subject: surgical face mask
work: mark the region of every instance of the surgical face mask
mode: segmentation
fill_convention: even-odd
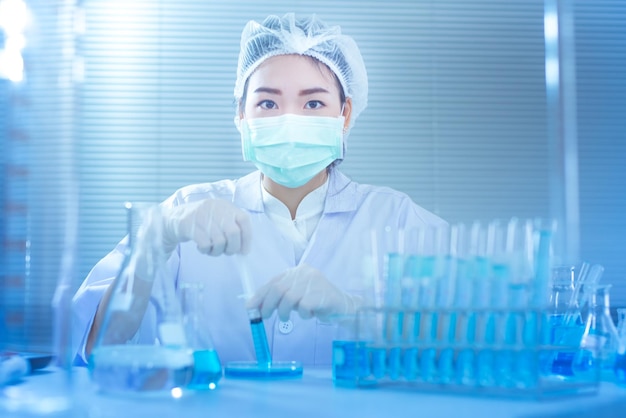
[[[305,184],[334,161],[339,158],[343,158],[343,139],[344,117],[330,117],[304,116],[292,114],[285,114],[280,116],[241,120],[241,132],[243,156],[245,161],[252,161],[261,172],[277,183],[290,188],[300,187]]]

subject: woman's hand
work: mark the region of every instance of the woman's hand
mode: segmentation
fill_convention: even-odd
[[[209,255],[216,256],[223,254],[230,255],[238,253],[246,254],[249,250],[251,237],[251,224],[248,213],[235,206],[229,201],[217,199],[207,199],[201,201],[193,202],[164,210],[164,223],[163,240],[165,253],[169,255],[180,242],[193,241],[197,244],[199,252]]]
[[[320,271],[303,263],[303,265],[293,268],[274,278],[258,289],[246,304],[248,309],[258,308],[264,318],[270,316],[274,310],[278,311],[279,318],[284,321],[288,320],[291,311],[297,311],[300,316],[305,319],[316,317],[323,321],[327,321],[334,316],[338,316],[354,314],[359,304],[359,299],[344,292],[328,281]]]

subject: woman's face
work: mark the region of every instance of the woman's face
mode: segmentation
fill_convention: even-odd
[[[298,55],[280,55],[266,59],[248,79],[245,105],[241,118],[255,118],[275,116],[279,116],[287,113],[301,115],[338,117],[342,115],[342,107],[339,83],[329,68],[309,57]],[[343,114],[346,118],[345,128],[348,126],[351,104],[348,98],[343,110]]]

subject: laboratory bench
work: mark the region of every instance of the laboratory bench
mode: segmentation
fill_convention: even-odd
[[[38,416],[101,418],[108,417],[166,417],[203,418],[219,416],[232,418],[245,417],[360,417],[405,417],[446,418],[451,417],[528,418],[532,417],[571,418],[585,417],[602,418],[626,418],[626,388],[609,382],[601,382],[596,394],[570,396],[541,400],[520,398],[482,397],[454,394],[448,391],[428,392],[417,391],[409,387],[378,386],[374,387],[344,387],[333,384],[331,369],[305,368],[303,376],[295,379],[255,380],[222,378],[214,390],[200,391],[178,399],[148,395],[143,397],[102,394],[95,389],[85,368],[74,368],[71,373],[72,379],[67,379],[68,374],[51,366],[25,378],[22,382],[4,388],[0,417],[23,418]],[[50,410],[63,409],[62,400],[73,399],[74,414],[66,412],[41,415],[47,404]],[[64,396],[68,381],[72,383],[72,396]]]

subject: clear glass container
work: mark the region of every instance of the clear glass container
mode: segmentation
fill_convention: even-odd
[[[111,286],[108,301],[106,294],[103,300],[105,312],[89,361],[90,377],[101,391],[115,393],[160,393],[176,397],[180,396],[182,389],[192,381],[194,364],[192,351],[187,344],[179,301],[172,281],[162,275],[165,259],[162,248],[162,216],[158,205],[150,203],[126,203],[128,219],[128,242],[123,263],[119,272]],[[144,322],[155,324],[152,333],[143,326],[141,332],[137,332]]]
[[[194,365],[192,378],[187,387],[194,390],[214,390],[222,376],[222,366],[217,352],[214,347],[212,338],[208,329],[208,319],[205,314],[204,303],[204,284],[200,282],[188,282],[180,285],[179,290],[183,319],[183,323],[188,346],[193,352]]]
[[[609,296],[611,285],[600,285],[589,291],[588,296],[589,312],[586,320],[584,333],[581,339],[580,347],[574,358],[573,370],[576,377],[584,378],[591,377],[597,373],[603,374],[613,368],[619,339],[617,329],[610,314],[610,300]]]
[[[617,328],[618,332],[618,344],[613,368],[616,382],[621,385],[626,385],[626,308],[618,308],[617,311],[618,324]]]
[[[550,295],[549,316],[550,331],[549,344],[570,348],[556,352],[551,367],[551,372],[557,375],[566,376],[573,376],[572,363],[575,352],[571,348],[579,346],[584,330],[582,319],[575,292],[575,280],[576,266],[560,266],[552,268],[552,290]]]

